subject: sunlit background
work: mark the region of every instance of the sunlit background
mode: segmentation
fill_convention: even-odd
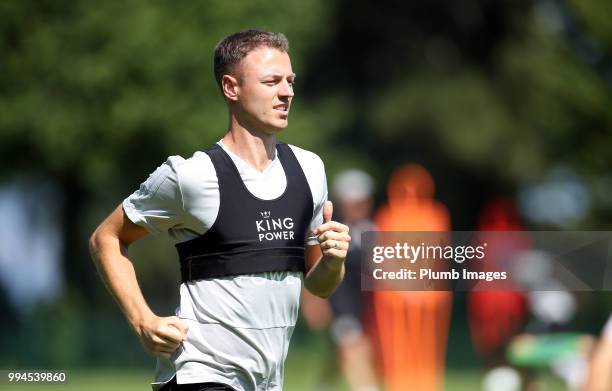
[[[51,368],[72,370],[77,389],[149,389],[155,362],[144,353],[98,276],[88,254],[87,239],[99,222],[170,155],[188,156],[221,138],[226,130],[227,113],[212,74],[212,50],[226,34],[248,28],[282,32],[290,39],[293,69],[298,74],[289,127],[279,138],[318,153],[325,163],[329,183],[343,169],[360,168],[375,177],[377,207],[387,200],[387,182],[394,169],[409,162],[426,167],[435,182],[435,198],[447,207],[452,230],[477,230],[483,206],[501,196],[516,202],[523,230],[612,230],[612,2],[605,0],[538,0],[496,1],[476,0],[396,1],[250,0],[214,1],[0,1],[0,314],[0,368]],[[171,241],[163,236],[147,238],[130,249],[146,299],[159,315],[172,315],[178,299],[179,269]],[[477,390],[485,367],[470,339],[465,294],[453,294],[445,383],[447,390]],[[301,321],[293,337],[287,365],[286,390],[314,390],[332,350],[325,332],[311,332]],[[566,328],[597,337],[612,308],[611,292],[575,294],[576,312]],[[549,370],[540,370],[548,389],[565,389]],[[337,390],[348,389],[339,379]]]

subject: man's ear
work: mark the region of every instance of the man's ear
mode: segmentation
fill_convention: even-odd
[[[225,74],[222,78],[221,84],[223,93],[226,98],[232,101],[238,101],[238,91],[239,87],[237,78],[227,74]]]

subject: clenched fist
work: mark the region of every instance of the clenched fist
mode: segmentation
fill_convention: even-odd
[[[349,235],[349,227],[343,224],[331,220],[333,211],[333,203],[327,200],[323,208],[323,224],[314,231],[314,234],[317,235],[321,250],[324,256],[335,258],[343,261],[346,258],[347,252],[351,238]]]
[[[176,316],[164,317],[159,317],[153,315],[142,322],[135,330],[145,350],[154,357],[169,358],[172,353],[178,349],[180,345],[187,335],[188,327],[186,323]]]

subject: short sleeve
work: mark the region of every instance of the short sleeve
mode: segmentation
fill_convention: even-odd
[[[327,200],[327,196],[325,196],[325,199],[321,202],[318,203],[314,212],[313,218],[310,225],[305,242],[306,245],[309,246],[320,244],[318,242],[317,236],[313,234],[314,230],[318,227],[323,224],[323,215],[322,217],[323,210],[323,206],[326,200]]]
[[[157,234],[181,226],[184,214],[183,201],[176,171],[176,167],[184,161],[180,156],[172,156],[154,171],[140,187],[123,201],[123,208],[130,221],[145,228],[152,234]]]
[[[602,337],[606,340],[612,342],[612,316],[611,314],[603,330]]]
[[[323,207],[327,198],[327,178],[325,174],[325,167],[320,157],[313,153],[302,150],[300,151],[308,154],[303,160],[302,166],[312,194],[313,208],[312,220],[310,222],[304,244],[307,246],[313,246],[319,244],[317,238],[312,232],[323,223]]]

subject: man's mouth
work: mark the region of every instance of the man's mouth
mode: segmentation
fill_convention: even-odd
[[[289,106],[285,104],[280,104],[282,105],[277,105],[273,107],[275,110],[284,114],[287,114],[288,112]]]

